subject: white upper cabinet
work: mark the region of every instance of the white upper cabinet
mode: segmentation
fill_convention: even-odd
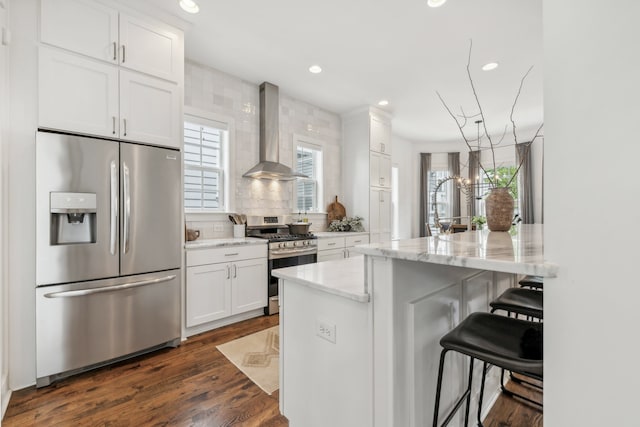
[[[120,138],[133,141],[142,141],[165,146],[174,146],[179,149],[181,116],[179,110],[180,99],[177,86],[171,83],[141,74],[120,69]]]
[[[386,188],[391,188],[391,156],[371,151],[370,154],[370,186]]]
[[[118,11],[93,1],[87,0],[41,0],[41,38],[42,42],[66,49],[101,60],[117,64],[118,38]]]
[[[106,137],[117,138],[175,148],[181,148],[181,136],[184,50],[184,36],[180,30],[132,12],[124,12],[94,0],[41,0],[41,43],[39,47],[39,114],[38,127]]]
[[[370,120],[370,150],[373,151],[389,155],[391,154],[391,127],[390,123],[374,116],[372,116]]]
[[[184,56],[182,38],[163,25],[120,13],[120,65],[135,70],[172,81],[179,81],[182,72]]]
[[[146,17],[141,17],[119,11],[92,0],[41,0],[41,42],[59,47],[101,60],[116,64],[174,82],[179,82],[183,73],[184,49],[182,33],[171,27]]]
[[[105,63],[87,59],[77,55],[41,46],[39,50],[39,127],[64,130],[114,138],[119,136],[118,69]]]

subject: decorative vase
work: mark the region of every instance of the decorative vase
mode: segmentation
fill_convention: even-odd
[[[514,200],[510,193],[508,188],[504,187],[499,187],[491,190],[490,194],[486,197],[485,202],[487,224],[490,231],[508,231],[512,224],[514,208]]]

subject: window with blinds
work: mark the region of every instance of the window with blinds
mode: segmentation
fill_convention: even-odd
[[[309,178],[298,179],[296,183],[296,209],[299,211],[319,211],[319,205],[318,201],[319,197],[319,186],[322,156],[322,151],[317,147],[312,147],[308,145],[298,145],[296,149],[296,171],[300,172],[308,176]]]
[[[200,210],[219,210],[224,208],[223,181],[224,173],[222,160],[225,140],[228,133],[223,123],[220,127],[214,126],[217,122],[211,122],[206,125],[201,122],[187,118],[184,124],[184,199],[185,209]]]

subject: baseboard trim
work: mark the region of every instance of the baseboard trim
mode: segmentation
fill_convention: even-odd
[[[0,394],[1,398],[1,411],[0,420],[3,419],[10,400],[11,394],[11,390],[8,385],[8,376],[6,373],[2,375],[2,377]]]
[[[264,311],[263,307],[258,309],[232,316],[222,319],[193,327],[184,330],[186,339],[187,338],[194,335],[228,325],[252,318],[259,317],[264,315]]]

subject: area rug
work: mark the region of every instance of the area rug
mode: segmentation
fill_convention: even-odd
[[[218,346],[217,349],[223,354],[250,379],[263,390],[268,394],[271,394],[279,388],[279,327],[275,326],[270,328],[229,342]]]

